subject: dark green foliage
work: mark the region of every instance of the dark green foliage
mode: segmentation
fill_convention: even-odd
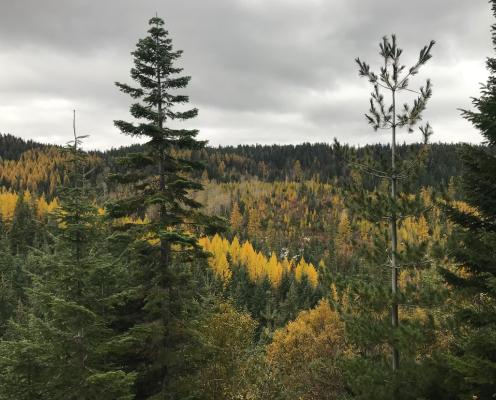
[[[22,192],[17,201],[9,234],[10,247],[13,254],[26,254],[28,247],[33,246],[37,229],[37,222],[35,219],[33,207],[25,200],[24,195]]]
[[[0,339],[4,333],[8,321],[14,314],[16,307],[25,299],[25,288],[30,283],[24,267],[24,257],[11,254],[8,243],[4,233],[0,238]]]
[[[390,38],[385,37],[380,46],[380,55],[384,59],[378,75],[372,72],[367,64],[357,59],[360,75],[367,78],[373,86],[370,102],[370,109],[365,118],[374,129],[389,129],[392,134],[390,158],[381,160],[369,155],[360,160],[354,153],[351,164],[355,169],[354,179],[351,183],[348,205],[354,214],[374,223],[381,234],[374,236],[372,246],[355,245],[355,250],[362,248],[359,264],[353,276],[349,277],[344,285],[348,287],[354,304],[344,307],[340,304],[336,304],[346,323],[347,339],[355,346],[356,354],[344,361],[344,368],[350,393],[354,399],[419,399],[423,394],[428,374],[428,357],[430,350],[435,344],[435,321],[432,315],[432,305],[438,300],[436,278],[429,269],[428,238],[405,243],[398,243],[398,230],[409,219],[423,215],[429,218],[429,209],[423,204],[420,193],[410,195],[428,154],[427,142],[431,132],[428,124],[421,129],[425,142],[408,160],[397,153],[396,145],[398,130],[405,127],[409,132],[421,119],[422,113],[431,94],[430,81],[422,88],[411,106],[405,104],[400,111],[396,102],[398,93],[408,89],[409,78],[417,73],[420,67],[429,60],[433,42],[421,50],[417,63],[408,69],[400,63],[401,52],[394,35]],[[371,192],[363,183],[370,176],[376,185]],[[400,275],[404,280],[403,285],[399,284]]]
[[[15,160],[19,159],[22,153],[31,149],[41,149],[54,146],[36,142],[32,140],[24,140],[18,137],[14,136],[10,134],[0,134],[0,160]]]
[[[139,40],[133,53],[134,65],[130,74],[139,87],[116,83],[120,90],[138,100],[130,109],[131,116],[143,122],[135,124],[123,121],[115,121],[115,125],[125,134],[148,139],[140,152],[130,153],[119,160],[122,172],[111,176],[112,181],[128,188],[129,196],[107,203],[108,216],[116,219],[114,224],[119,235],[127,238],[133,290],[122,301],[118,322],[123,329],[122,339],[116,344],[116,351],[129,370],[137,372],[136,399],[159,398],[184,398],[189,395],[183,379],[195,368],[182,354],[196,339],[191,323],[199,311],[197,299],[201,292],[195,270],[204,265],[205,255],[197,243],[197,235],[221,222],[199,212],[201,205],[192,198],[191,192],[203,189],[191,176],[195,169],[201,168],[201,164],[175,155],[174,150],[198,150],[204,146],[204,142],[196,140],[197,130],[171,127],[177,122],[197,116],[197,109],[177,109],[188,102],[188,97],[175,91],[187,87],[190,77],[180,75],[182,69],[175,66],[183,51],[174,50],[162,19],[155,17],[149,21],[150,28],[146,37]],[[123,224],[118,220],[122,217],[130,218],[132,222]],[[132,223],[138,218],[147,218],[141,223]]]
[[[219,291],[232,300],[239,309],[247,310],[258,323],[256,333],[258,338],[268,341],[275,329],[283,327],[288,322],[295,319],[300,311],[314,307],[323,296],[324,290],[320,284],[314,289],[305,275],[299,283],[295,278],[294,273],[285,273],[282,277],[280,285],[275,289],[267,278],[259,282],[253,282],[250,278],[246,268],[238,265],[233,265],[231,278],[225,287],[221,287]]]
[[[16,311],[0,344],[0,399],[132,399],[130,388],[135,376],[123,371],[111,361],[110,347],[113,332],[110,326],[113,297],[117,295],[126,278],[125,273],[106,250],[105,241],[99,226],[97,209],[93,205],[85,184],[84,155],[77,147],[80,138],[75,137],[74,146],[69,149],[71,157],[71,186],[60,191],[60,208],[54,215],[53,244],[47,248],[31,253],[25,264],[32,283],[26,290],[25,304],[18,303]]]
[[[456,268],[444,268],[443,273],[447,282],[458,297],[453,324],[455,337],[452,353],[444,357],[449,366],[448,391],[464,398],[492,399],[496,394],[496,260],[494,250],[496,246],[496,160],[494,156],[496,147],[496,128],[494,122],[496,115],[496,58],[487,58],[486,64],[490,75],[486,84],[482,87],[480,97],[473,99],[474,111],[463,111],[463,116],[479,130],[483,137],[486,146],[482,148],[471,148],[467,145],[462,153],[463,169],[462,186],[465,197],[474,210],[461,210],[454,206],[446,207],[451,220],[457,224],[457,230],[452,239],[451,254],[456,264]],[[492,25],[493,43],[496,44],[496,26]],[[491,1],[493,13],[496,17],[496,1]]]
[[[220,147],[216,148],[208,147],[192,152],[190,158],[187,152],[183,153],[185,157],[192,160],[205,162],[206,175],[211,179],[223,182],[236,182],[256,177],[260,180],[271,182],[291,179],[295,162],[299,160],[304,180],[317,177],[323,182],[337,182],[341,184],[349,183],[350,170],[347,160],[351,154],[356,154],[356,159],[364,161],[371,158],[376,163],[384,165],[391,150],[388,144],[365,145],[357,148],[342,144],[344,154],[331,144],[323,143],[305,143],[297,145],[245,145]],[[459,178],[461,163],[457,154],[462,144],[453,144],[431,143],[429,152],[426,156],[426,168],[418,172],[418,179],[413,182],[412,191],[426,185],[439,190],[445,188],[452,178]],[[95,151],[89,152],[92,156],[104,159],[104,165],[98,166],[90,178],[93,184],[97,184],[98,189],[105,195],[104,170],[109,168],[112,173],[123,173],[127,168],[117,161],[128,153],[142,153],[145,146],[137,144],[103,152]],[[0,135],[0,158],[19,160],[24,152],[33,148],[41,151],[53,148],[34,142],[26,142],[21,139],[6,135],[3,142]],[[400,144],[397,148],[397,154],[402,159],[409,159],[418,153],[420,144]],[[13,182],[0,176],[0,185],[10,190],[21,191],[27,189],[26,181],[22,180]],[[50,178],[39,176],[37,180],[37,193],[49,196]],[[374,180],[368,179],[363,183],[368,190],[374,187]],[[65,176],[64,165],[58,165],[56,175]],[[197,178],[201,177],[203,172],[200,170],[191,172]],[[222,163],[223,173],[220,167]]]
[[[317,176],[322,182],[337,182],[344,185],[349,182],[351,170],[348,163],[349,158],[353,155],[356,159],[365,162],[369,159],[373,160],[375,164],[386,165],[391,151],[390,145],[384,144],[372,144],[356,147],[341,144],[339,149],[334,144],[322,143],[304,143],[296,145],[243,145],[212,148],[208,147],[192,153],[192,159],[205,161],[208,178],[223,182],[235,182],[256,177],[260,180],[269,182],[291,180],[293,167],[297,159],[300,162],[304,179],[310,179]],[[461,166],[457,153],[463,145],[455,144],[432,143],[428,155],[426,153],[425,168],[418,172],[418,179],[412,182],[414,190],[424,186],[429,186],[439,189],[445,188],[451,177],[459,177]],[[110,150],[102,154],[113,169],[119,167],[114,165],[115,159],[127,152],[139,152],[143,146],[137,145],[127,148]],[[402,159],[412,159],[417,155],[422,145],[418,144],[399,144],[397,148],[398,157]],[[373,189],[375,182],[367,179],[364,183],[367,189]],[[225,168],[222,174],[219,167],[222,161]],[[197,176],[202,176],[198,171]]]

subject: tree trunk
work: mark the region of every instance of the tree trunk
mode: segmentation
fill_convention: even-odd
[[[391,320],[393,329],[393,333],[399,326],[398,305],[396,297],[398,289],[398,272],[396,256],[397,250],[397,217],[395,207],[396,207],[397,189],[396,160],[396,115],[395,92],[393,89],[392,96],[393,115],[392,128],[392,144],[391,148],[392,164],[391,189],[391,197],[393,209],[391,215],[391,286],[393,298],[391,312]],[[394,372],[399,368],[399,352],[395,342],[393,343],[392,366]]]

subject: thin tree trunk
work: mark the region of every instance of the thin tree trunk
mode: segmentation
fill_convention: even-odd
[[[395,207],[396,207],[397,189],[396,160],[396,117],[395,90],[392,90],[392,97],[393,118],[392,125],[392,144],[391,148],[392,164],[391,189],[391,196],[393,209],[391,215],[391,286],[393,299],[391,311],[391,319],[393,330],[396,330],[399,324],[398,305],[396,297],[398,289],[398,272],[396,256],[397,250],[397,219]],[[393,355],[392,366],[394,372],[399,368],[399,352],[396,343],[393,343]]]
[[[168,293],[167,302],[162,298],[162,322],[164,330],[163,346],[168,349],[168,326],[170,318],[170,288],[168,280],[168,276],[170,245],[168,241],[161,237],[160,240],[160,269],[159,273],[161,276],[160,283],[163,288],[167,288]],[[157,53],[157,67],[156,71],[157,77],[157,125],[161,132],[163,127],[162,92],[162,84],[159,58]],[[159,190],[161,194],[165,193],[166,184],[165,167],[165,147],[162,142],[159,148]],[[161,396],[165,399],[169,379],[168,375],[169,373],[167,363],[163,364],[163,374]],[[159,211],[160,230],[166,226],[166,206],[161,202]],[[159,47],[158,36],[156,40],[157,52]]]
[[[159,61],[157,58],[157,72],[156,70],[157,78],[157,125],[161,131],[163,127],[162,92],[161,87],[162,85]],[[164,194],[165,188],[165,151],[163,143],[162,143],[159,150],[159,191]],[[167,241],[161,238],[160,241],[160,261],[162,272],[164,275],[168,267],[168,258],[169,248]],[[166,212],[165,205],[161,202],[159,212],[159,216],[161,228],[165,225],[165,216]],[[157,37],[156,44],[158,49],[159,45]]]

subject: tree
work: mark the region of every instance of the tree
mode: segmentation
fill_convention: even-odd
[[[415,285],[410,285],[401,291],[398,283],[400,271],[413,275],[419,270],[426,269],[426,243],[410,243],[400,250],[398,242],[398,229],[408,215],[418,215],[425,212],[420,193],[410,195],[408,191],[419,170],[427,150],[427,142],[432,132],[428,123],[420,128],[423,138],[424,145],[414,159],[405,159],[398,156],[396,143],[400,128],[406,128],[410,133],[419,122],[432,94],[430,80],[417,91],[409,88],[409,81],[431,57],[432,41],[421,50],[417,62],[409,68],[401,64],[402,49],[398,48],[396,36],[383,37],[380,49],[383,64],[378,75],[372,71],[369,65],[357,58],[360,76],[367,78],[373,87],[369,111],[365,117],[374,130],[390,130],[391,136],[389,165],[385,162],[374,162],[370,156],[366,161],[354,160],[351,165],[357,170],[371,175],[376,187],[371,191],[355,185],[362,180],[355,179],[349,206],[357,215],[376,224],[382,233],[374,238],[374,245],[362,253],[361,266],[350,283],[361,306],[344,313],[348,335],[359,350],[356,357],[351,359],[351,370],[348,377],[352,392],[356,398],[378,399],[387,398],[414,398],[418,393],[406,388],[416,385],[421,389],[422,384],[411,383],[422,378],[421,370],[416,360],[423,357],[418,352],[420,348],[427,348],[432,338],[432,318],[417,320],[410,312],[418,307],[427,307],[430,289],[418,294]],[[412,105],[404,104],[402,108],[398,107],[400,94],[406,91],[418,94]],[[399,367],[400,350],[404,353],[402,371]],[[392,348],[390,362],[384,352],[387,347]],[[390,290],[385,285],[388,272],[390,276]],[[392,371],[387,369],[386,363],[392,364]],[[427,282],[423,287],[432,289]]]
[[[37,229],[33,211],[31,206],[25,198],[24,193],[21,193],[17,199],[13,215],[12,222],[9,234],[10,247],[13,254],[26,254],[28,247],[34,245],[35,235]]]
[[[357,57],[356,61],[359,67],[360,75],[367,78],[374,88],[370,102],[370,110],[366,117],[369,123],[375,130],[382,129],[390,129],[392,134],[391,143],[391,172],[385,176],[391,183],[391,197],[392,211],[389,216],[391,233],[391,290],[394,297],[398,291],[397,244],[397,223],[398,217],[396,207],[398,194],[397,187],[399,171],[397,167],[396,144],[396,136],[397,128],[407,127],[410,132],[415,124],[420,121],[428,100],[432,94],[430,79],[426,81],[426,86],[421,88],[419,96],[410,107],[404,103],[403,111],[398,113],[396,104],[398,92],[408,90],[409,78],[417,74],[419,70],[431,57],[431,50],[435,42],[431,41],[428,45],[421,50],[417,63],[410,68],[406,74],[401,75],[406,66],[400,64],[401,49],[397,47],[396,36],[392,35],[390,40],[385,36],[380,47],[385,66],[381,68],[379,76],[370,71],[370,67]],[[398,327],[399,320],[397,300],[393,299],[392,309],[391,307],[392,324],[394,328]],[[399,354],[397,349],[393,347],[393,371],[399,367]],[[432,133],[428,124],[421,130],[424,137],[425,144]],[[391,105],[387,108],[381,89],[385,90],[391,94]]]
[[[133,398],[131,389],[135,374],[125,372],[111,361],[111,341],[115,338],[111,323],[113,296],[119,296],[121,285],[126,281],[125,272],[106,249],[105,242],[98,220],[98,212],[86,186],[85,155],[79,148],[81,137],[77,136],[74,128],[74,143],[69,148],[68,167],[71,185],[60,190],[60,208],[55,211],[53,216],[55,220],[53,236],[54,242],[48,249],[36,251],[29,257],[27,267],[33,285],[27,289],[25,302],[18,304],[14,317],[10,322],[0,346],[0,399],[116,399],[125,400]]]
[[[17,255],[12,255],[7,240],[3,231],[3,227],[0,227],[0,338],[2,337],[8,324],[9,319],[14,315],[17,305],[25,300],[25,287],[28,281],[28,278],[24,267],[25,261],[24,257]]]
[[[457,301],[453,324],[454,339],[451,350],[442,360],[448,364],[448,390],[461,398],[487,399],[494,398],[496,391],[496,273],[495,265],[496,261],[494,250],[496,246],[496,206],[494,193],[496,189],[496,161],[494,157],[496,146],[496,129],[494,122],[496,115],[496,57],[487,58],[486,65],[490,75],[486,83],[481,89],[481,96],[472,100],[475,110],[464,110],[461,114],[479,130],[484,139],[484,146],[478,147],[465,146],[461,156],[463,163],[462,186],[464,197],[469,206],[462,209],[454,202],[446,207],[450,219],[455,222],[457,227],[450,241],[453,266],[444,267],[442,271],[447,283],[454,292]],[[492,25],[493,43],[496,45],[496,26]],[[491,1],[493,13],[496,17],[496,1]]]
[[[293,179],[296,181],[301,182],[303,178],[303,172],[300,161],[298,160],[296,160],[293,165],[293,169],[292,173],[293,175]]]
[[[176,398],[177,382],[173,377],[183,375],[190,365],[179,356],[180,349],[192,338],[192,332],[186,328],[198,291],[194,288],[195,280],[191,275],[192,261],[206,257],[197,240],[197,234],[219,225],[219,220],[205,216],[200,211],[201,204],[193,199],[190,192],[202,189],[202,185],[191,178],[191,172],[202,168],[202,164],[180,157],[178,150],[200,150],[205,143],[196,139],[199,130],[174,128],[175,123],[197,117],[197,108],[178,111],[176,107],[188,103],[189,97],[175,91],[187,87],[191,77],[181,75],[182,68],[175,66],[183,51],[173,49],[172,41],[161,18],[155,17],[149,20],[150,28],[146,37],[139,40],[133,53],[134,65],[130,74],[139,87],[116,83],[120,90],[138,101],[130,106],[130,115],[141,122],[136,124],[119,120],[114,123],[124,134],[148,139],[141,152],[128,154],[119,161],[125,167],[123,173],[112,176],[113,181],[129,187],[131,194],[107,204],[108,215],[115,219],[118,228],[127,239],[134,266],[134,282],[137,290],[129,300],[129,307],[122,310],[134,313],[122,318],[130,324],[121,353],[132,370],[139,371],[137,382],[137,398]],[[140,218],[147,217],[144,223],[118,223],[121,217]]]
[[[261,235],[261,210],[253,207],[249,209],[248,213],[247,230],[248,237],[257,244],[258,239]]]
[[[233,232],[239,234],[241,228],[243,224],[243,217],[240,211],[239,207],[238,202],[234,202],[232,206],[232,207],[230,215],[230,224]]]
[[[333,399],[340,398],[345,394],[343,377],[338,365],[340,358],[349,351],[345,342],[344,331],[344,325],[339,316],[330,306],[326,300],[322,300],[315,308],[307,311],[302,311],[294,321],[288,323],[286,327],[276,331],[272,342],[267,349],[267,357],[269,362],[283,385],[290,394],[287,398],[302,399]]]
[[[199,332],[202,338],[203,346],[201,353],[201,362],[203,366],[200,370],[197,378],[200,386],[201,398],[216,400],[237,398],[236,394],[243,391],[240,382],[243,378],[243,368],[246,363],[254,344],[256,323],[248,313],[237,311],[230,303],[221,303],[213,313],[204,317]]]
[[[352,253],[352,235],[350,223],[347,211],[345,209],[341,214],[338,225],[337,229],[337,233],[335,241],[335,248],[338,268],[345,271],[349,263]]]

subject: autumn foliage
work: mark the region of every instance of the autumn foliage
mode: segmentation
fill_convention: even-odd
[[[232,274],[231,265],[239,265],[247,269],[250,279],[254,282],[259,282],[267,277],[274,287],[278,287],[284,274],[293,274],[298,282],[305,276],[314,288],[318,283],[318,273],[313,264],[307,263],[303,257],[297,263],[286,258],[278,259],[274,252],[271,253],[270,257],[266,257],[262,252],[257,252],[249,241],[246,241],[241,244],[236,236],[231,242],[216,235],[212,238],[204,237],[199,240],[200,244],[206,250],[210,252],[212,256],[209,261],[209,265],[218,277],[225,281],[229,280]]]

